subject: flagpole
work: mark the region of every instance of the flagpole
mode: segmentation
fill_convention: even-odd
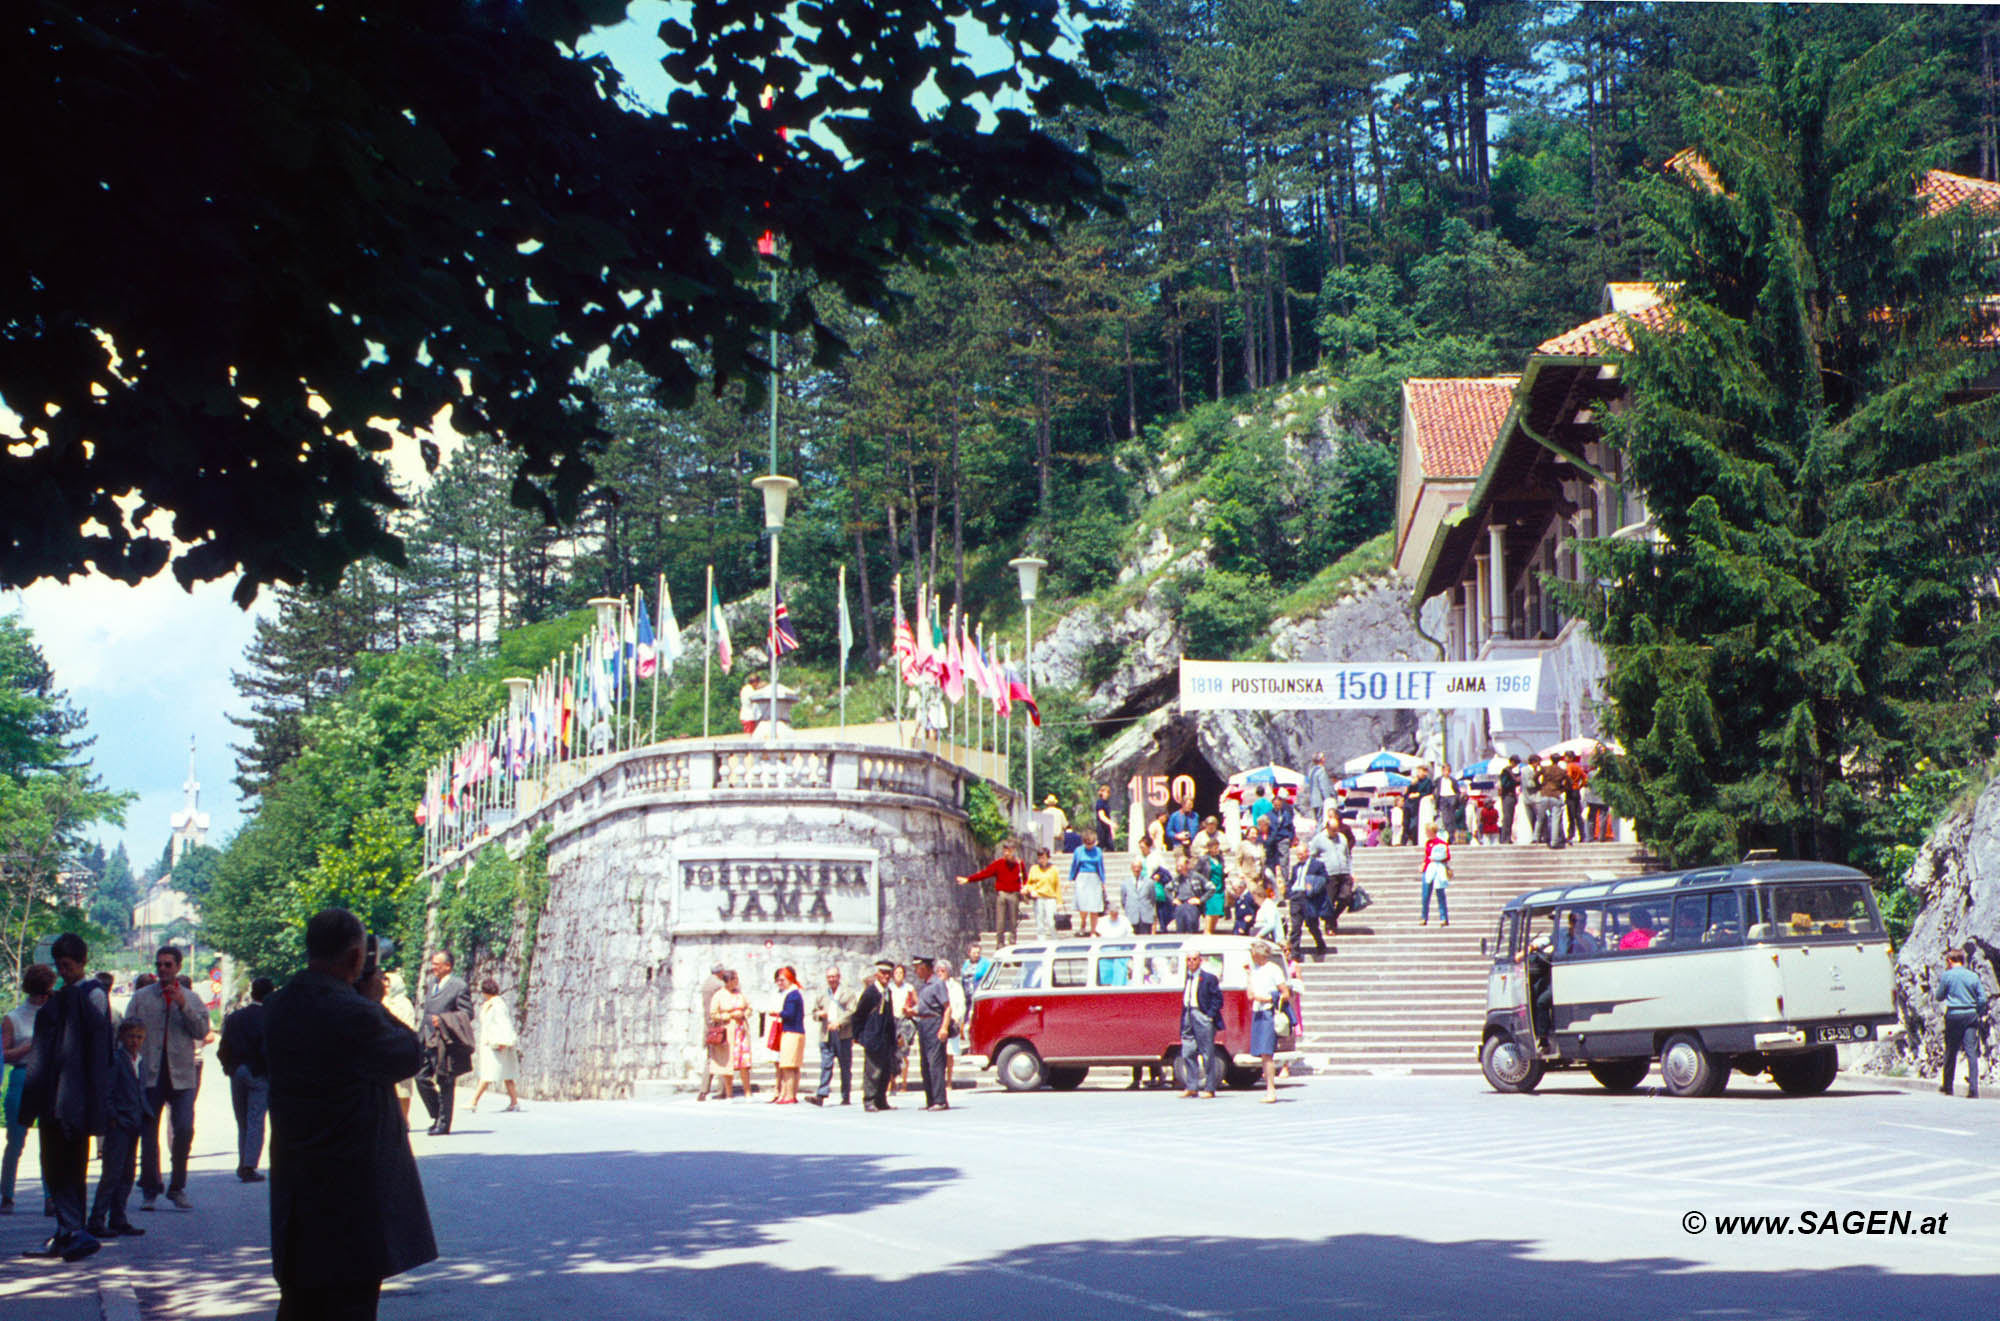
[[[847,685],[847,644],[844,637],[836,640],[841,649],[839,668],[840,697],[839,702],[839,728],[844,731],[846,723]],[[845,562],[839,565],[839,607],[842,623],[847,621],[847,608]]]
[[[707,594],[704,601],[704,675],[703,710],[703,738],[710,738],[710,705],[713,647],[712,643],[714,590],[714,571],[711,563],[707,568]]]
[[[665,613],[666,592],[664,574],[660,573],[657,584],[658,593],[655,607],[659,620],[655,630],[655,671],[653,677],[648,744],[656,743],[657,739],[657,717],[660,674],[664,664],[666,618]]]

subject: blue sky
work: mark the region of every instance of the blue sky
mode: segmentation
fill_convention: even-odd
[[[46,582],[0,596],[0,609],[18,613],[37,640],[60,685],[88,716],[96,769],[109,787],[136,792],[124,829],[103,832],[107,850],[122,837],[137,869],[166,846],[170,814],[181,806],[190,735],[197,740],[202,807],[212,816],[210,842],[219,844],[241,821],[228,745],[237,734],[225,715],[242,709],[229,679],[253,633],[254,618],[230,602],[231,582],[205,583],[189,594],[165,575],[134,587],[99,577],[80,578],[69,584]]]

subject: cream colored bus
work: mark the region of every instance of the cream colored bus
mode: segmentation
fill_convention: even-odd
[[[1611,1091],[1636,1089],[1658,1060],[1663,1088],[1675,1096],[1713,1096],[1725,1089],[1731,1072],[1766,1073],[1788,1094],[1817,1094],[1834,1081],[1838,1044],[1868,1040],[1893,1021],[1894,960],[1867,875],[1838,865],[1803,862],[1758,862],[1571,885],[1524,894],[1507,904],[1487,951],[1493,956],[1480,1058],[1487,1081],[1500,1092],[1531,1092],[1549,1068],[1584,1068]]]

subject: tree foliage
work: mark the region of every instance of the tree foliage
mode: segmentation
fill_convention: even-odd
[[[2000,411],[1967,391],[1986,365],[1974,347],[1993,332],[1982,301],[1997,275],[1989,242],[1965,210],[1928,215],[1914,185],[1940,159],[1933,68],[1907,60],[1907,41],[1890,38],[1851,58],[1779,20],[1766,38],[1759,81],[1749,89],[1691,88],[1682,115],[1714,186],[1684,171],[1643,186],[1640,203],[1672,296],[1673,327],[1641,336],[1624,369],[1632,404],[1609,424],[1654,517],[1658,541],[1598,541],[1588,560],[1611,583],[1591,622],[1607,653],[1611,727],[1627,751],[1605,778],[1611,801],[1675,862],[1733,858],[1748,846],[1776,846],[1789,856],[1848,859],[1883,829],[1884,803],[1920,766],[1982,761],[2000,724],[1992,699],[2000,674],[1993,565],[2000,550],[2000,471],[1993,463]]]
[[[0,397],[23,419],[31,441],[0,456],[0,581],[23,583],[88,567],[131,581],[172,566],[184,584],[237,571],[241,600],[271,581],[331,586],[355,558],[402,554],[384,513],[403,505],[381,458],[393,438],[448,412],[457,431],[501,437],[514,464],[513,504],[573,516],[606,438],[601,408],[579,379],[594,352],[644,367],[664,399],[686,404],[700,383],[697,354],[718,382],[761,375],[767,326],[809,334],[822,361],[839,347],[810,298],[767,301],[757,238],[775,231],[787,267],[858,307],[891,311],[894,268],[1114,204],[1088,154],[1043,127],[1064,110],[1106,108],[1093,71],[1107,61],[1114,32],[1090,0],[1003,0],[887,9],[857,0],[796,7],[771,0],[696,0],[658,28],[674,90],[658,112],[629,104],[609,60],[575,53],[592,29],[625,18],[624,0],[235,5],[29,0],[0,18],[0,78],[35,120],[0,152],[13,201],[0,215],[12,275],[0,288]],[[977,69],[960,26],[996,41],[1001,67]]]

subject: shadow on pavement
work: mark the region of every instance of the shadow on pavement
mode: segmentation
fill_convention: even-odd
[[[1788,1321],[1987,1314],[1993,1299],[1992,1278],[1891,1272],[1875,1267],[1785,1268],[1797,1256],[1783,1239],[1762,1239],[1770,1269],[1721,1269],[1667,1254],[1612,1260],[1551,1259],[1534,1239],[1536,1215],[1570,1216],[1552,1202],[1522,1202],[1522,1236],[1445,1243],[1357,1232],[1305,1238],[1285,1236],[1284,1188],[1189,1186],[1186,1235],[1124,1239],[1107,1236],[1099,1208],[1115,1202],[1115,1189],[1021,1188],[1015,1204],[940,1203],[937,1216],[869,1215],[951,1187],[962,1175],[952,1167],[900,1167],[892,1157],[694,1151],[524,1155],[444,1154],[426,1157],[422,1171],[444,1260],[394,1282],[382,1301],[385,1321],[459,1317],[532,1321],[559,1316],[643,1318],[924,1318],[950,1312],[1012,1318],[1356,1318],[1415,1321],[1431,1318],[1783,1318]],[[269,1315],[276,1302],[264,1249],[261,1194],[217,1174],[191,1181],[197,1204],[212,1214],[148,1217],[152,1234],[99,1257],[127,1272],[148,1318]],[[1006,1222],[989,1228],[1044,1241],[1000,1252],[955,1254],[953,1245],[980,1240],[980,1217]],[[1907,1239],[1911,1272],[1951,1265],[1950,1238]]]

